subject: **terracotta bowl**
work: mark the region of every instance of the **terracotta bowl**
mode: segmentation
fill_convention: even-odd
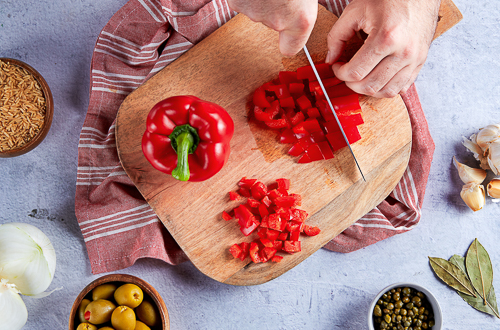
[[[155,304],[160,315],[161,319],[161,324],[150,329],[170,330],[169,318],[167,308],[159,293],[147,282],[137,277],[126,274],[109,274],[101,277],[93,281],[82,290],[76,299],[71,309],[69,320],[69,330],[75,330],[79,323],[77,314],[80,303],[94,288],[102,284],[113,282],[131,283],[140,287],[143,291],[145,297],[149,296]]]
[[[433,311],[435,324],[432,328],[432,330],[442,330],[442,312],[439,303],[435,297],[430,291],[423,287],[417,284],[413,283],[402,282],[393,284],[381,290],[373,300],[369,308],[368,313],[368,326],[369,330],[374,330],[373,312],[377,301],[381,298],[383,294],[392,289],[408,287],[414,289],[423,293],[427,299],[431,306]]]
[[[0,158],[15,157],[26,153],[32,150],[41,143],[47,134],[50,129],[52,121],[54,108],[53,98],[49,87],[47,83],[43,77],[33,68],[29,65],[21,61],[15,59],[5,58],[0,58],[1,61],[21,67],[34,76],[35,79],[39,82],[45,97],[46,103],[46,113],[45,117],[44,124],[41,129],[36,136],[32,138],[29,142],[19,148],[6,151],[0,152]]]

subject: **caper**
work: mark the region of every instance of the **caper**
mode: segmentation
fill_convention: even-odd
[[[414,314],[413,310],[409,310],[407,314],[408,316],[413,317],[414,315]]]
[[[377,302],[378,305],[382,305],[383,303],[383,302],[380,298]]]
[[[380,325],[381,330],[382,329],[386,329],[388,325],[387,324],[385,321],[382,321]]]
[[[397,302],[394,304],[396,308],[402,308],[404,304],[403,303],[401,300],[397,300],[399,301],[395,301]]]
[[[402,318],[402,316],[401,315],[397,315],[396,318],[396,322],[399,323],[401,322]]]
[[[403,325],[399,324],[398,323],[397,330],[404,330],[404,329]]]
[[[403,323],[404,327],[408,327],[412,324],[408,321],[406,321]]]
[[[379,305],[376,305],[374,309],[374,315],[378,317],[382,316],[382,311]]]
[[[400,313],[400,309],[395,308],[397,309],[394,310],[394,314],[399,315]]]
[[[409,295],[411,293],[411,289],[407,287],[405,287],[406,288],[403,288],[402,292],[404,293],[402,294]]]
[[[421,327],[422,325],[422,321],[420,320],[416,320],[415,324],[417,327]]]
[[[412,310],[415,315],[419,315],[419,309],[417,307],[413,307]]]
[[[423,322],[421,327],[424,329],[428,329],[428,324],[425,322]]]
[[[407,298],[406,296],[402,298],[402,302],[405,303],[409,303],[410,300],[408,296]]]
[[[396,323],[397,319],[396,317],[398,316],[394,314],[392,316],[392,323]]]
[[[435,324],[434,320],[430,320],[428,323],[429,328],[430,327],[433,327]]]
[[[404,306],[408,309],[412,309],[414,307],[413,303],[408,303]]]
[[[407,315],[407,310],[405,309],[401,309],[400,312],[400,314],[404,316]]]
[[[425,310],[425,308],[424,307],[420,307],[418,311],[419,312],[419,316],[420,315],[424,314]]]
[[[388,309],[384,309],[382,310],[384,314],[392,314],[392,311]]]
[[[395,292],[393,295],[393,299],[396,301],[399,301],[400,299],[400,294],[399,292]]]
[[[385,307],[390,310],[394,309],[394,304],[392,303],[387,303],[389,304]]]
[[[385,322],[390,323],[391,321],[391,316],[389,314],[385,314],[384,319]]]
[[[383,300],[387,300],[388,296],[387,294],[383,294],[382,297]]]
[[[421,298],[424,298],[424,294],[421,292],[417,292],[417,294],[416,295]]]

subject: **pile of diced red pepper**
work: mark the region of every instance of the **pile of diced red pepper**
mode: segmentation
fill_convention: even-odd
[[[284,258],[276,253],[281,251],[293,253],[301,251],[301,243],[299,239],[301,233],[311,237],[320,234],[320,228],[309,226],[304,223],[308,215],[306,211],[296,208],[301,205],[301,196],[297,194],[289,194],[290,180],[282,178],[278,179],[273,183],[267,186],[263,183],[254,179],[248,179],[244,177],[238,182],[239,190],[228,193],[231,201],[240,201],[243,196],[247,198],[246,203],[241,204],[230,211],[222,213],[222,218],[227,221],[236,218],[242,232],[246,237],[255,231],[259,237],[251,242],[244,242],[232,245],[229,250],[234,257],[243,260],[249,256],[254,263],[266,262],[268,261],[279,262]]]
[[[253,95],[254,115],[257,120],[262,122],[270,128],[280,130],[280,142],[293,145],[288,152],[291,156],[300,156],[298,163],[307,163],[324,159],[330,159],[334,157],[333,152],[347,146],[339,127],[321,89],[311,66],[305,66],[297,69],[297,71],[281,71],[278,78],[257,88]],[[359,102],[359,95],[347,87],[345,83],[335,77],[330,65],[324,63],[315,65],[350,144],[362,139],[357,126],[364,123]]]

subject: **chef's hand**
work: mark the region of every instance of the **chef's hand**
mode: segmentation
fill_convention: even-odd
[[[329,51],[326,61],[330,63],[335,63],[341,54],[347,41],[358,31],[363,30],[368,36],[363,45],[350,61],[345,64],[337,63],[333,65],[334,74],[340,79],[346,81],[347,86],[359,93],[380,98],[387,97],[393,97],[400,93],[404,93],[415,80],[426,59],[427,55],[436,27],[440,0],[353,0],[346,8],[328,35],[328,47]]]
[[[281,53],[286,56],[291,56],[300,51],[307,41],[310,35],[317,17],[318,4],[318,0],[228,0],[228,4],[232,10],[245,14],[253,21],[262,23],[270,28],[279,32],[279,48]]]

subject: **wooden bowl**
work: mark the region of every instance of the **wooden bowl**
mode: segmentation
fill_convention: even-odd
[[[169,317],[166,305],[157,291],[147,282],[137,277],[126,274],[109,274],[101,277],[93,281],[82,290],[76,299],[71,309],[69,320],[69,330],[75,330],[79,322],[75,320],[77,317],[78,308],[82,300],[96,287],[102,284],[113,282],[131,283],[140,287],[143,291],[145,297],[149,296],[155,304],[160,315],[162,324],[151,329],[157,329],[166,330],[170,329]]]
[[[0,158],[15,157],[26,153],[32,150],[41,143],[47,134],[50,129],[52,121],[53,115],[54,106],[53,99],[50,89],[47,83],[43,77],[33,68],[29,65],[21,61],[15,59],[5,58],[0,58],[0,60],[23,68],[28,72],[33,75],[35,79],[39,82],[45,98],[46,102],[46,112],[45,117],[44,124],[41,129],[36,136],[32,138],[29,142],[18,148],[6,151],[0,152]]]

